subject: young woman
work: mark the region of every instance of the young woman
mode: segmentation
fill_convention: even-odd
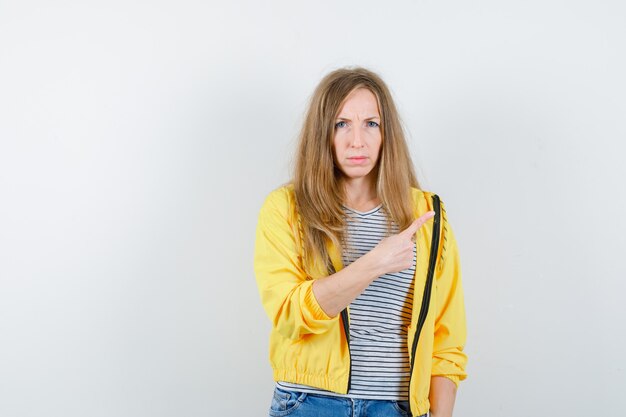
[[[325,76],[314,92],[299,139],[293,180],[269,193],[260,211],[256,233],[254,268],[261,301],[273,325],[270,337],[270,361],[276,383],[269,416],[416,416],[451,417],[458,383],[465,378],[467,357],[463,350],[466,339],[465,313],[457,244],[438,196],[419,187],[391,93],[378,75],[363,68],[347,68],[334,71]]]

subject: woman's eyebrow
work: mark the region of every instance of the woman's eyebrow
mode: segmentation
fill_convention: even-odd
[[[364,120],[369,120],[376,119],[380,119],[380,116],[370,116],[363,119]],[[351,119],[344,117],[337,117],[336,121],[337,120],[351,121]]]

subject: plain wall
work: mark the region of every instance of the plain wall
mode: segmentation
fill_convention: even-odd
[[[4,1],[0,2],[0,416],[267,416],[273,385],[268,358],[269,321],[261,306],[251,265],[258,210],[267,193],[289,179],[291,157],[307,100],[319,80],[330,70],[346,65],[363,65],[380,73],[392,90],[409,135],[410,146],[422,187],[441,195],[459,243],[468,320],[468,377],[458,391],[455,416],[626,416],[622,394],[626,381],[623,359],[626,336],[625,202],[626,6],[620,1],[245,1]]]

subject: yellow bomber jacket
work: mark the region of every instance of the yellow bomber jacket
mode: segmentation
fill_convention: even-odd
[[[331,318],[320,307],[312,290],[313,280],[329,275],[328,271],[321,269],[305,271],[302,261],[302,246],[293,185],[288,184],[274,190],[267,196],[259,212],[254,252],[254,271],[262,304],[272,324],[269,346],[269,356],[275,382],[280,380],[307,385],[347,395],[351,369],[349,346],[341,314]],[[467,376],[465,371],[467,356],[463,351],[466,339],[466,323],[460,264],[456,241],[441,201],[440,236],[428,313],[418,339],[409,387],[409,403],[413,415],[422,415],[429,411],[429,389],[431,376],[445,376],[457,384]],[[417,252],[412,319],[407,329],[409,354],[411,356],[429,265],[430,250],[434,221],[429,219],[416,233]],[[433,193],[412,188],[415,219],[433,208]],[[341,249],[329,242],[328,247],[332,263],[336,271],[342,270]]]

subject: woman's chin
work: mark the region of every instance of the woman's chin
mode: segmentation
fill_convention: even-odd
[[[344,171],[342,171],[342,178],[346,180],[354,180],[363,179],[367,177],[371,177],[372,172],[371,168],[366,169],[360,168],[358,169],[348,169]]]

